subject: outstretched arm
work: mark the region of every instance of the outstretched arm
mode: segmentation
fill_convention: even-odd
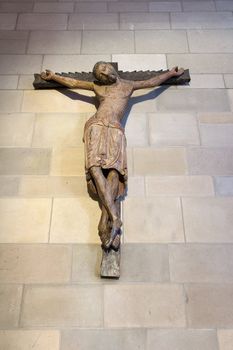
[[[94,90],[94,84],[91,82],[84,81],[78,80],[72,78],[60,76],[49,70],[45,70],[47,71],[41,73],[41,78],[47,81],[51,81],[49,80],[55,81],[61,84],[70,88],[78,88],[88,90]]]
[[[182,75],[184,73],[184,69],[182,68],[178,69],[178,67],[175,67],[170,70],[155,77],[142,81],[134,81],[133,84],[133,88],[134,90],[146,88],[150,88],[155,87],[160,85],[167,80],[173,77]]]

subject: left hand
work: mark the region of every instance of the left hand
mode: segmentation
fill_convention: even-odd
[[[174,67],[169,71],[172,73],[172,76],[179,76],[183,74],[184,73],[184,69],[183,68],[179,68],[178,70],[178,66]]]

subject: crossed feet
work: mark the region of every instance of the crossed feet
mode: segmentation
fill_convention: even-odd
[[[105,251],[106,250],[112,249],[116,251],[119,249],[121,241],[121,233],[122,235],[121,228],[122,223],[118,218],[113,224],[110,235],[109,236],[109,232],[101,233],[100,236],[102,243],[102,247]]]

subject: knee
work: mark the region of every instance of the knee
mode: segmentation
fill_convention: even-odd
[[[114,169],[110,171],[108,177],[111,179],[109,180],[115,181],[113,180],[118,180],[119,179],[119,175],[117,171],[117,170]]]
[[[97,167],[94,166],[90,168],[90,173],[93,178],[96,178],[99,174],[100,169],[101,168]]]

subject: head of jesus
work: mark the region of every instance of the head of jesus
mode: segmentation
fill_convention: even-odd
[[[93,72],[94,77],[99,81],[104,84],[111,84],[116,82],[118,77],[118,74],[112,65],[106,62],[101,61],[99,62],[98,62],[94,65]]]

